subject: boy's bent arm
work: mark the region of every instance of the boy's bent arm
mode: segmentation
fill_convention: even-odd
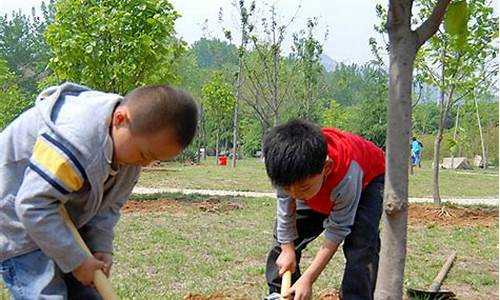
[[[328,218],[324,221],[325,235],[326,239],[339,244],[350,234],[352,226],[353,226],[362,190],[362,186],[363,172],[357,163],[353,161],[346,175],[332,193],[335,198],[335,204]]]
[[[31,168],[27,168],[23,181],[15,200],[16,213],[20,220],[23,224],[27,233],[45,254],[54,259],[63,272],[67,273],[71,271],[81,264],[86,259],[87,255],[80,247],[77,243],[68,227],[66,226],[62,217],[59,213],[59,205],[67,200],[67,197],[55,189],[47,181],[40,177],[40,173],[36,172]]]
[[[298,235],[296,223],[296,204],[295,200],[288,196],[282,189],[278,189],[277,192],[277,239],[280,244],[293,244],[294,240],[298,238]]]
[[[309,266],[301,277],[301,279],[306,281],[310,284],[314,283],[319,275],[324,269],[338,249],[339,243],[329,240],[325,240],[319,250],[310,266]]]
[[[109,204],[103,206],[93,218],[79,230],[88,247],[92,253],[97,252],[113,253],[113,248],[114,228],[118,221],[120,216],[120,210],[127,201],[139,176],[139,167],[129,167],[125,175],[130,183],[131,184],[125,187],[119,186],[112,189],[102,201]]]

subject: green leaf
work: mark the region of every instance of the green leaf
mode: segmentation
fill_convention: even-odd
[[[445,18],[445,28],[447,32],[453,35],[457,35],[465,33],[467,27],[467,23],[469,18],[469,11],[467,2],[464,0],[458,1],[450,4],[447,11]]]

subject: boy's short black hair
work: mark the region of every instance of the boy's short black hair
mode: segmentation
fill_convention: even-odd
[[[157,84],[137,88],[128,93],[125,97],[122,105],[126,105],[129,108],[131,116],[131,132],[138,134],[145,134],[154,133],[162,129],[173,128],[177,137],[177,142],[183,147],[187,147],[191,142],[196,132],[198,117],[198,107],[192,96],[185,92],[165,85]]]
[[[278,186],[285,187],[298,182],[306,178],[321,172],[324,166],[325,160],[327,156],[327,145],[326,140],[320,128],[312,123],[301,120],[293,120],[275,127],[266,135],[263,145],[263,152],[265,159],[266,171],[273,185]]]

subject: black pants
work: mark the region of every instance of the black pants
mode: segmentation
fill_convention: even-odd
[[[380,245],[379,226],[382,211],[383,197],[384,177],[380,176],[371,181],[361,195],[352,230],[343,243],[343,250],[346,262],[340,293],[341,299],[350,300],[372,300],[375,287],[378,266]],[[300,267],[301,251],[324,231],[323,222],[328,216],[309,209],[301,209],[297,211],[296,223],[297,221],[298,238],[294,241],[297,261],[297,267],[295,273],[291,275],[293,283],[301,276]],[[272,248],[268,255],[266,267],[266,279],[271,293],[280,291],[281,279],[275,262],[282,251],[277,240],[276,225],[274,231],[274,240]]]

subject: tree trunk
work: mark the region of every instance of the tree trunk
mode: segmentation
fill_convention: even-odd
[[[276,30],[275,11],[274,4],[272,7],[272,34],[273,42],[272,46],[273,56],[273,96],[273,100],[272,100],[274,112],[274,126],[278,125],[279,119],[278,111],[279,109],[278,99],[279,95],[279,83],[278,85],[279,77],[279,54],[280,56],[278,45],[276,42]]]
[[[482,152],[483,157],[482,160],[483,164],[483,168],[486,169],[488,165],[487,161],[486,150],[484,140],[481,123],[480,119],[479,110],[476,98],[474,96],[474,101],[475,105],[477,118],[480,136]]]
[[[444,130],[445,123],[447,111],[446,113],[447,104],[445,102],[445,91],[443,86],[441,87],[440,94],[440,116],[437,136],[436,136],[434,144],[434,152],[432,169],[433,171],[433,201],[436,206],[441,206],[441,201],[439,187],[439,173],[440,165],[439,167],[440,159],[440,147]],[[445,62],[446,52],[443,47],[441,66],[441,83],[444,87],[445,82]]]
[[[411,97],[413,65],[417,50],[416,39],[403,19],[402,23],[394,20],[389,20],[388,25],[390,43],[390,82],[389,89],[388,118],[386,157],[386,169],[385,180],[382,240],[377,282],[376,286],[375,299],[402,299],[403,281],[406,254],[407,228],[408,184],[409,144],[411,128]],[[408,18],[411,11],[411,0],[401,4],[397,11],[401,14],[407,13]]]
[[[216,158],[216,164],[218,164],[219,152],[219,132],[220,132],[219,128],[217,128],[216,133],[216,156],[215,154]]]
[[[443,134],[443,130],[442,126],[439,126],[437,135],[436,136],[434,143],[433,162],[432,168],[433,172],[433,201],[436,206],[440,206],[441,205],[441,201],[439,189],[439,179],[440,157],[440,146]]]
[[[438,27],[442,20],[449,0],[439,0],[432,12],[431,16],[414,31],[410,29],[411,19],[412,0],[390,0],[389,5],[387,27],[389,35],[390,66],[389,71],[389,95],[386,158],[386,167],[384,197],[384,208],[380,259],[376,284],[375,300],[401,300],[403,296],[403,283],[406,253],[408,202],[408,171],[409,143],[411,127],[411,97],[414,61],[418,48],[437,31]]]
[[[459,121],[460,107],[458,104],[457,108],[457,112],[455,121],[455,125],[454,130],[453,139],[456,144],[456,148],[454,149],[458,149],[460,148],[458,143],[457,142],[457,134]],[[451,164],[454,165],[454,163],[455,151],[452,151],[451,156]]]
[[[241,97],[241,93],[242,71],[242,59],[240,56],[239,61],[237,83],[236,97],[236,101],[234,109],[234,113],[233,136],[233,156],[232,165],[234,169],[236,166],[237,156],[238,150],[239,128],[239,105]],[[240,47],[243,47],[243,43],[242,41],[242,46]]]

